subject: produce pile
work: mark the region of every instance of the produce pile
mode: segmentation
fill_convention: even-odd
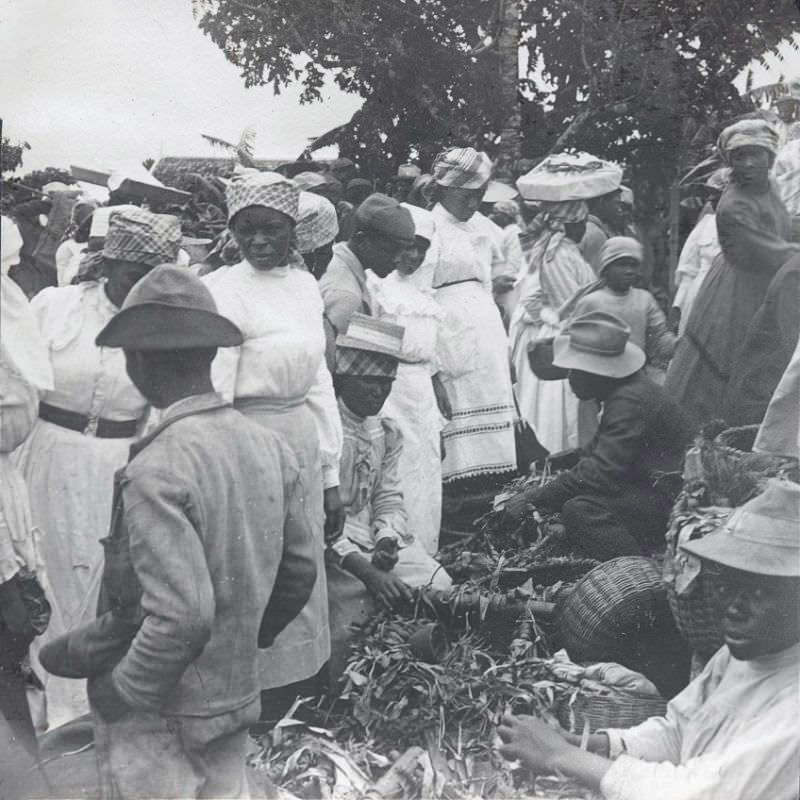
[[[535,515],[516,529],[509,531],[501,512],[493,509],[476,521],[475,534],[443,548],[438,557],[455,581],[450,592],[417,591],[414,608],[382,612],[356,636],[344,676],[328,695],[294,709],[271,734],[263,739],[253,761],[277,787],[300,797],[585,797],[584,791],[561,779],[534,777],[517,765],[509,765],[496,753],[494,729],[505,712],[534,714],[556,723],[554,714],[560,703],[568,703],[582,690],[580,685],[554,673],[551,657],[554,646],[545,610],[597,563],[565,552],[563,530],[558,518]],[[413,633],[435,621],[448,642],[440,658],[421,657],[409,643]],[[537,478],[529,478],[505,487],[510,494],[521,490]]]

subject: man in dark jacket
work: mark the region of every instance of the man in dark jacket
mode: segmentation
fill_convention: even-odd
[[[313,539],[303,505],[303,485],[297,461],[282,438],[249,421],[214,392],[209,370],[218,346],[239,346],[243,340],[237,327],[219,314],[205,284],[180,267],[168,265],[155,268],[132,289],[122,308],[98,336],[97,345],[124,348],[128,375],[152,406],[162,410],[160,424],[132,447],[130,461],[116,477],[110,536],[103,540],[105,563],[96,620],[49,643],[39,660],[47,670],[66,677],[86,677],[94,722],[102,797],[249,797],[245,773],[247,728],[259,718],[261,678],[258,666],[258,647],[267,647],[308,601],[316,576]]]
[[[561,473],[544,486],[519,494],[506,504],[505,513],[512,519],[520,519],[531,505],[560,511],[573,548],[599,560],[649,552],[662,546],[671,503],[670,493],[659,485],[660,476],[680,471],[685,450],[691,440],[693,429],[676,404],[640,371],[646,359],[642,350],[628,341],[630,329],[622,320],[605,312],[595,311],[576,318],[554,342],[554,365],[568,370],[568,379],[573,392],[581,399],[596,399],[603,405],[598,431],[573,468]]]

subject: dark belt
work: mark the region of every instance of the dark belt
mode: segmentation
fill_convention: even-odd
[[[43,420],[64,428],[100,438],[130,438],[135,437],[140,420],[115,421],[102,418],[94,419],[78,413],[40,402],[39,407],[39,417]]]
[[[431,287],[435,290],[447,287],[465,283],[474,282],[481,283],[480,279],[476,278],[465,278],[467,279],[462,279],[443,283],[439,285]]]

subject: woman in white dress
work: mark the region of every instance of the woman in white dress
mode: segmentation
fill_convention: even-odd
[[[522,416],[529,422],[541,443],[551,452],[578,447],[578,398],[572,393],[566,380],[542,381],[532,372],[528,360],[528,345],[535,341],[556,335],[560,329],[559,309],[582,287],[596,280],[594,271],[581,255],[578,246],[585,230],[588,208],[585,200],[543,203],[541,212],[532,223],[539,235],[526,255],[528,260],[528,273],[522,281],[519,303],[513,315],[510,331],[517,382],[517,397]]]
[[[400,361],[392,389],[381,413],[396,422],[403,436],[400,475],[409,530],[429,555],[435,555],[438,549],[442,507],[441,433],[445,420],[437,402],[434,382],[440,380],[440,370],[451,374],[457,371],[458,338],[452,322],[445,320],[445,310],[434,300],[432,291],[419,287],[420,274],[424,277],[426,269],[425,258],[434,233],[433,215],[424,209],[404,204],[414,218],[416,247],[405,254],[400,267],[381,280],[368,270],[367,281],[373,315],[402,326],[404,330]]]
[[[443,381],[452,409],[452,417],[444,429],[445,458],[443,464],[443,479],[449,491],[477,490],[497,486],[514,474],[517,467],[513,422],[514,412],[510,372],[508,339],[492,293],[492,275],[503,275],[503,256],[498,245],[494,224],[478,211],[493,166],[488,156],[470,148],[455,149],[439,154],[433,166],[436,204],[432,211],[436,227],[431,253],[433,268],[432,283],[436,299],[463,332],[463,345],[470,354],[459,376],[449,376]]]
[[[294,244],[300,190],[295,182],[275,173],[251,173],[231,182],[227,191],[229,225],[244,259],[207,283],[220,311],[241,329],[245,341],[241,347],[218,352],[211,373],[216,389],[234,402],[235,407],[260,424],[283,434],[297,457],[306,482],[306,509],[318,540],[318,573],[313,595],[300,615],[281,633],[270,648],[261,652],[262,717],[272,721],[280,718],[298,694],[317,694],[325,685],[324,667],[330,655],[327,590],[324,561],[324,533],[337,537],[345,520],[338,492],[342,431],[331,378],[324,360],[323,303],[314,277],[306,270]]]
[[[48,350],[54,377],[53,390],[42,393],[38,419],[30,436],[15,455],[29,489],[34,524],[40,529],[42,554],[51,592],[52,617],[47,632],[33,643],[33,656],[43,644],[94,617],[104,552],[99,541],[109,530],[114,473],[127,462],[129,448],[146,413],[146,403],[127,376],[122,350],[96,347],[94,338],[119,309],[132,286],[153,267],[176,259],[181,239],[180,223],[174,216],[152,214],[139,208],[127,207],[112,213],[103,252],[106,279],[69,286],[45,288],[30,303]],[[48,727],[55,727],[88,712],[84,681],[60,678],[38,670],[45,687]]]

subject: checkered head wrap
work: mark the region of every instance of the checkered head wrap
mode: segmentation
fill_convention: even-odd
[[[296,182],[277,173],[271,172],[256,172],[231,179],[226,191],[226,199],[228,207],[228,221],[230,222],[239,211],[250,206],[261,206],[279,211],[297,222],[300,189]]]
[[[392,378],[396,377],[398,362],[397,358],[386,354],[338,345],[336,350],[335,375],[348,375],[360,377],[385,377]]]
[[[439,154],[435,159],[432,170],[434,180],[438,185],[447,187],[471,189],[480,189],[489,181],[493,166],[492,162],[486,153],[477,151],[473,148],[452,148]]]
[[[126,206],[111,211],[108,228],[102,252],[104,258],[122,260],[144,264],[154,267],[164,263],[173,263],[177,260],[182,238],[180,223],[176,216],[163,214],[155,214],[134,206]]]
[[[330,201],[320,195],[302,191],[299,200],[298,218],[295,231],[296,235],[297,247],[300,253],[310,253],[335,239],[339,231],[338,219],[336,209]]]

